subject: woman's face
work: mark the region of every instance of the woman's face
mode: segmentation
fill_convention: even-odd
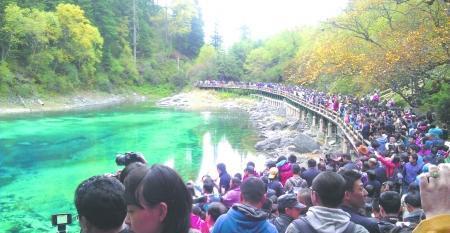
[[[127,214],[125,222],[129,225],[134,233],[156,233],[161,232],[162,226],[162,222],[165,217],[165,213],[163,214],[161,210],[160,205],[156,205],[155,207],[146,207],[142,208],[138,206],[134,205],[127,205]]]

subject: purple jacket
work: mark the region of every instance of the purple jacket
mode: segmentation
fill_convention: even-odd
[[[224,205],[228,208],[230,208],[234,205],[232,204],[239,203],[240,201],[240,193],[241,195],[240,187],[237,187],[237,188],[230,190],[222,196],[222,201]]]
[[[417,162],[415,166],[414,166],[409,162],[405,164],[404,169],[404,179],[407,184],[409,184],[415,181],[417,175],[421,173],[422,169],[422,166],[419,164]]]

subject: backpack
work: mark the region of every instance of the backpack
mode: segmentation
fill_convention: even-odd
[[[299,233],[317,233],[317,232],[306,219],[302,217],[292,222],[297,229]],[[343,232],[344,233],[354,233],[356,226],[356,224],[350,221],[348,226],[347,227]]]

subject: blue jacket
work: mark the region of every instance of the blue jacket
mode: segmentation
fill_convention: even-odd
[[[261,210],[256,209],[253,207],[243,204],[236,204],[225,214],[220,216],[217,220],[214,226],[212,233],[278,233],[278,232],[274,225],[273,225],[267,221],[267,213]]]
[[[369,231],[369,233],[380,233],[380,231],[377,220],[376,219],[363,216],[358,213],[351,208],[346,206],[342,206],[341,209],[350,214],[351,218],[349,219],[354,223],[361,225]]]

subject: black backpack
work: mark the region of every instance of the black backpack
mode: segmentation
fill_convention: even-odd
[[[302,217],[292,222],[297,229],[298,229],[300,233],[317,233],[317,232],[306,219]],[[355,232],[356,224],[350,221],[348,226],[347,227],[343,232],[344,233],[353,233]]]

